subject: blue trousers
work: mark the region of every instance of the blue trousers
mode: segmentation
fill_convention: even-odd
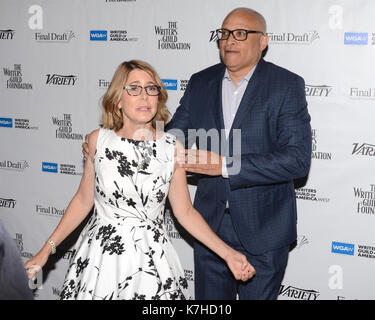
[[[256,274],[253,278],[246,282],[236,280],[224,261],[217,255],[200,243],[196,242],[194,251],[195,267],[195,299],[200,300],[233,300],[237,299],[237,293],[240,300],[276,300],[286,267],[289,253],[289,246],[266,252],[260,255],[254,255],[250,253],[243,247],[234,230],[230,214],[225,213],[217,234],[225,242],[234,249],[244,254],[256,270]]]

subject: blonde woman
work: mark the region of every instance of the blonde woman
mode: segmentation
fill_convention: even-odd
[[[191,298],[179,259],[167,235],[164,225],[164,208],[167,194],[177,220],[187,231],[226,261],[235,278],[246,281],[254,275],[255,271],[244,255],[232,249],[218,238],[198,212],[193,208],[187,186],[185,170],[177,165],[178,150],[184,149],[172,134],[156,131],[156,121],[166,122],[168,117],[166,106],[167,93],[158,75],[150,65],[142,61],[134,60],[120,64],[103,99],[102,128],[93,131],[89,136],[88,142],[90,151],[79,188],[56,229],[41,250],[24,265],[31,279],[35,274],[35,266],[43,267],[51,253],[55,252],[56,248],[85,218],[94,204],[94,213],[83,230],[76,244],[65,279],[61,293],[61,299],[187,299]]]

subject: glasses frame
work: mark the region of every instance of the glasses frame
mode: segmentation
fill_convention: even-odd
[[[218,40],[228,40],[231,34],[234,39],[238,41],[243,41],[247,40],[248,36],[248,34],[260,34],[264,35],[265,33],[261,31],[254,30],[238,29],[230,30],[225,28],[221,28],[216,30],[216,34],[218,35]],[[246,32],[246,36],[245,39],[237,39],[234,33],[236,31],[242,31]],[[228,37],[224,39],[220,39],[219,34],[220,30],[221,32],[223,30],[227,31],[229,32]]]
[[[122,88],[125,89],[130,96],[140,96],[142,93],[143,89],[144,89],[147,95],[150,96],[156,96],[160,95],[161,91],[161,87],[157,85],[149,85],[144,87],[137,85],[127,85]],[[130,87],[134,87],[141,88],[139,94],[133,94],[129,93],[129,91]],[[158,90],[157,94],[149,94],[148,89],[151,87],[156,87]]]

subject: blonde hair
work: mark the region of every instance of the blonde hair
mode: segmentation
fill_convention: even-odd
[[[104,128],[112,129],[116,131],[123,127],[123,120],[122,113],[118,106],[122,96],[125,84],[131,71],[137,69],[142,70],[150,74],[153,79],[160,88],[160,93],[158,97],[158,105],[157,112],[152,122],[152,126],[156,128],[156,121],[163,121],[164,126],[168,119],[169,113],[166,104],[168,97],[167,92],[159,76],[153,67],[146,62],[139,60],[132,60],[130,61],[125,61],[118,66],[115,72],[109,87],[106,92],[102,100],[103,112],[101,124]]]

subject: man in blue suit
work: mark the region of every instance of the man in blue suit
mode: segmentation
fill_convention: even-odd
[[[290,246],[296,239],[296,225],[297,221],[296,202],[293,180],[308,175],[311,158],[311,129],[305,94],[304,80],[300,76],[262,59],[262,53],[267,47],[266,23],[262,15],[248,8],[236,8],[224,20],[221,29],[217,30],[222,63],[210,67],[193,75],[167,130],[178,129],[184,133],[186,148],[194,141],[200,149],[200,140],[187,135],[189,129],[217,130],[221,145],[230,146],[217,151],[212,139],[208,139],[205,150],[197,151],[197,164],[187,162],[183,165],[187,171],[202,174],[197,187],[194,206],[205,218],[214,231],[233,248],[245,254],[256,270],[256,275],[246,283],[237,282],[223,261],[200,243],[195,243],[194,251],[195,265],[195,299],[236,299],[237,294],[240,299],[276,299],[286,266]],[[236,130],[240,130],[241,140],[234,139]],[[201,162],[202,158],[212,159],[207,163]],[[224,135],[220,134],[222,130],[226,130]]]

